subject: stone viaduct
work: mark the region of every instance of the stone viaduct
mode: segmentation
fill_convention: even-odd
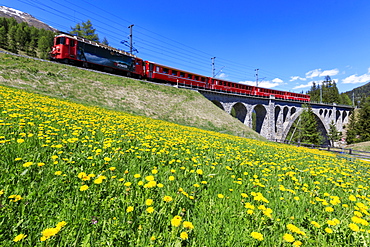
[[[256,117],[255,124],[255,130],[269,140],[285,140],[293,124],[304,110],[302,106],[304,102],[295,101],[291,101],[276,99],[272,96],[270,98],[233,94],[197,89],[201,94],[225,111],[231,114],[233,107],[237,119],[252,129],[253,122],[252,115],[253,111]],[[329,126],[332,121],[335,123],[338,131],[342,132],[349,119],[353,107],[331,104],[315,103],[309,102],[318,123],[319,129],[326,138],[329,130]]]

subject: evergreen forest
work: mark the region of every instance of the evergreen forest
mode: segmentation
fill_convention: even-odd
[[[53,38],[56,33],[43,29],[39,29],[35,27],[31,26],[24,22],[18,23],[14,18],[10,18],[0,17],[0,48],[7,50],[14,53],[25,54],[34,57],[42,58],[44,59],[48,58],[52,46]]]

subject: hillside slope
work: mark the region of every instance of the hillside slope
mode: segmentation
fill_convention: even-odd
[[[161,85],[98,73],[60,64],[51,63],[0,53],[0,84],[3,85],[25,89],[29,91],[51,96],[67,99],[84,104],[101,106],[107,108],[163,120],[194,127],[262,140],[262,137],[239,121],[220,109],[197,92]]]

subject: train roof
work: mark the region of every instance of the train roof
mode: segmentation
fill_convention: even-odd
[[[173,69],[177,71],[184,72],[189,74],[190,72],[190,74],[202,77],[206,77],[206,78],[210,76],[207,76],[203,75],[188,71],[180,69],[165,65],[150,61],[144,61],[147,62],[152,63],[159,66],[169,69]]]
[[[82,37],[72,35],[67,33],[61,32],[60,34],[55,36],[55,37],[62,36],[77,40],[78,41],[93,45],[98,47],[110,50],[124,55],[129,56],[136,58],[138,58],[138,57],[128,52],[121,50],[115,48],[104,44],[86,39]]]

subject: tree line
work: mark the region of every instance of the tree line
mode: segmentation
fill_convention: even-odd
[[[326,76],[324,81],[320,84],[314,82],[310,90],[306,93],[310,95],[311,101],[315,102],[330,103],[334,103],[344,105],[351,105],[353,104],[350,98],[347,93],[342,93],[340,94],[335,81],[330,78],[330,76]]]
[[[51,31],[43,29],[39,29],[35,27],[31,26],[24,22],[19,23],[13,18],[0,17],[0,47],[11,52],[16,53],[24,53],[29,56],[42,58],[44,59],[49,57],[49,53],[51,49],[53,42],[53,38],[55,33]]]
[[[349,121],[349,123],[347,127],[346,140],[348,144],[356,143],[361,142],[370,141],[370,96],[361,101],[360,108],[355,110],[351,115]]]

